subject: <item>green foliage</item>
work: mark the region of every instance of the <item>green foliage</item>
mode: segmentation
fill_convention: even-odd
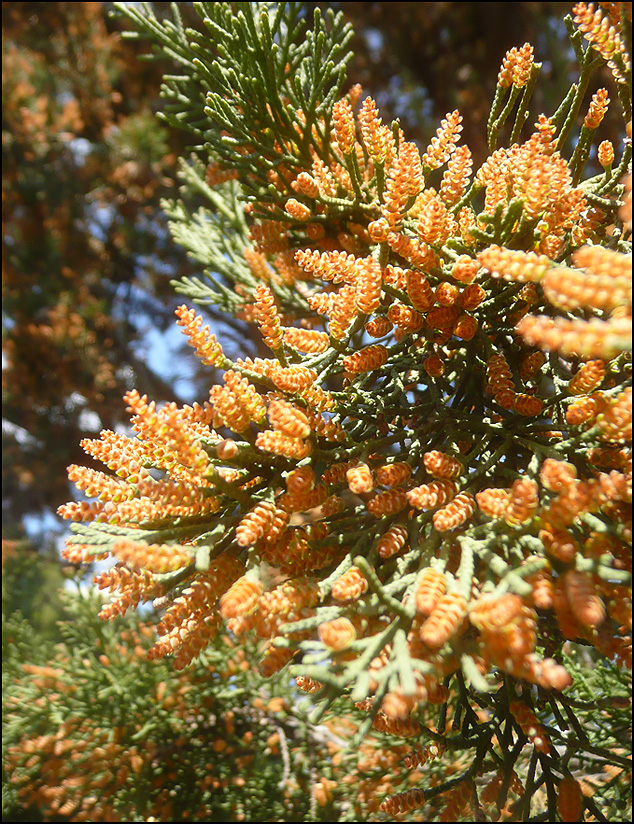
[[[297,162],[297,152],[283,147],[296,145],[304,155],[316,128],[325,139],[323,118],[328,117],[345,77],[345,66],[352,55],[347,48],[352,35],[351,27],[343,22],[343,14],[327,10],[324,20],[319,9],[315,9],[312,29],[307,29],[302,3],[277,4],[237,3],[231,6],[220,3],[193,3],[205,29],[205,33],[183,27],[178,4],[171,4],[173,20],[158,20],[147,3],[141,9],[115,2],[115,8],[130,19],[139,31],[126,35],[152,37],[156,53],[173,57],[182,67],[182,74],[165,76],[162,93],[169,101],[163,115],[167,122],[190,131],[205,143],[206,148],[239,171],[243,185],[261,197],[268,188],[266,171]]]
[[[157,125],[155,115],[147,109],[131,115],[117,128],[113,129],[108,138],[109,143],[116,154],[123,160],[131,160],[151,166],[152,164],[159,163],[169,150],[169,146],[167,141],[168,133],[166,129]]]
[[[321,775],[329,758],[326,743],[342,743],[328,728],[308,725],[295,712],[287,678],[264,680],[247,663],[248,652],[237,648],[228,638],[218,638],[186,673],[176,674],[168,660],[148,666],[144,659],[154,632],[137,615],[116,623],[98,619],[99,599],[94,595],[67,592],[63,597],[67,618],[58,625],[62,640],[53,648],[21,617],[11,617],[3,627],[3,701],[6,709],[3,740],[3,762],[12,768],[3,798],[4,820],[18,820],[22,787],[29,787],[28,798],[46,821],[57,815],[76,820],[86,815],[92,820],[147,820],[149,814],[171,820],[194,818],[209,820],[329,820],[334,808],[316,808],[309,790],[317,775]]]
[[[59,640],[56,622],[64,613],[59,593],[64,584],[66,577],[59,565],[56,552],[52,549],[45,555],[39,554],[34,547],[26,541],[14,542],[3,542],[3,553],[7,553],[3,561],[2,578],[2,601],[3,615],[8,618],[16,614],[26,621],[34,630],[34,636],[49,641]]]
[[[186,200],[208,204],[198,206],[194,213],[188,209],[185,200],[163,201],[163,207],[169,219],[170,230],[176,242],[180,243],[194,259],[205,266],[204,280],[196,277],[183,278],[171,282],[178,293],[192,297],[200,305],[217,305],[222,311],[233,313],[241,303],[232,288],[235,282],[243,279],[254,286],[256,282],[245,261],[242,253],[248,242],[248,228],[240,198],[241,189],[238,183],[231,181],[223,183],[220,189],[208,185],[205,180],[205,168],[200,159],[193,155],[188,162],[182,160],[179,172]]]

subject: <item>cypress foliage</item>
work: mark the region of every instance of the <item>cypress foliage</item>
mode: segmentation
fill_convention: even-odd
[[[199,314],[185,304],[176,315],[198,357],[224,374],[199,404],[159,406],[135,389],[125,395],[135,437],[107,431],[82,446],[105,470],[71,466],[68,473],[84,497],[59,508],[75,524],[64,555],[73,564],[111,556],[118,564],[95,579],[116,596],[100,613],[113,620],[141,601],[152,601],[160,616],[143,663],[123,662],[120,678],[102,661],[110,690],[126,677],[151,679],[172,659],[191,707],[234,699],[235,692],[202,687],[195,675],[227,636],[248,673],[294,679],[308,694],[310,730],[329,713],[359,749],[332,762],[348,771],[311,776],[312,809],[347,791],[340,817],[411,814],[424,820],[618,817],[630,798],[624,747],[631,662],[631,238],[631,139],[594,151],[609,104],[619,109],[631,137],[629,4],[577,5],[566,20],[580,73],[556,112],[541,114],[531,107],[541,68],[529,43],[510,49],[502,63],[487,128],[488,158],[477,169],[461,137],[463,114],[450,111],[422,152],[395,123],[383,124],[375,101],[357,86],[344,88],[350,31],[340,14],[315,12],[310,27],[298,3],[195,3],[202,29],[184,29],[175,3],[171,19],[159,20],[148,6],[114,5],[179,68],[164,79],[165,121],[189,132],[196,144],[181,164],[182,198],[165,203],[173,234],[205,271],[174,284],[179,293],[254,325],[269,353],[265,358],[230,358]],[[34,799],[45,757],[28,757],[24,744],[11,748],[8,762],[23,795]],[[121,781],[134,793],[155,762],[130,747],[148,731],[123,726],[129,770]],[[173,815],[181,784],[152,796],[151,816]],[[203,790],[187,808],[192,817],[214,816],[214,793]],[[591,76],[607,62],[612,88],[585,95]],[[123,792],[113,794],[100,820],[127,810]],[[96,816],[62,806],[80,801],[62,792],[55,813]],[[235,794],[228,814],[238,817],[252,813]],[[192,782],[201,787],[200,761],[191,758]],[[256,681],[243,686],[248,703]]]

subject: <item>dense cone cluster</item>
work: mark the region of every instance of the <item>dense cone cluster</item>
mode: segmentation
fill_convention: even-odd
[[[395,125],[383,125],[373,100],[354,87],[313,130],[312,145],[279,146],[280,154],[295,153],[296,165],[268,173],[276,199],[251,197],[246,208],[253,247],[244,251],[251,278],[235,285],[237,311],[258,329],[271,356],[230,361],[202,319],[185,306],[178,310],[179,323],[199,357],[225,372],[201,405],[159,407],[134,391],[126,395],[136,437],[107,432],[83,448],[112,472],[71,466],[70,477],[92,502],[83,500],[60,507],[62,516],[81,522],[65,553],[73,562],[109,554],[121,562],[100,583],[120,592],[103,614],[112,617],[138,599],[160,598],[164,613],[150,658],[173,655],[177,669],[187,665],[224,623],[237,638],[248,632],[263,640],[260,670],[269,675],[295,659],[293,672],[319,683],[322,698],[348,693],[383,719],[384,730],[405,737],[418,706],[444,702],[452,675],[484,691],[510,679],[561,692],[573,682],[560,653],[565,641],[581,642],[622,665],[631,666],[631,259],[626,208],[618,202],[624,166],[579,184],[581,166],[563,156],[562,118],[540,116],[528,138],[494,150],[473,175],[470,149],[459,145],[462,116],[449,112],[423,154]],[[490,131],[492,142],[535,70],[529,45],[509,53],[502,67]],[[509,705],[515,729],[541,753],[549,752],[548,739],[523,697]],[[385,812],[403,812],[426,801],[418,789],[386,801]],[[584,129],[599,127],[608,94],[601,90]],[[451,790],[456,811],[469,804],[473,789],[463,782]],[[577,6],[582,33],[598,48],[589,13]],[[608,56],[621,67],[622,51],[615,46]]]

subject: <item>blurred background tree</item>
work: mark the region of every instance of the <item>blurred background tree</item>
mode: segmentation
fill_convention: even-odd
[[[170,135],[155,118],[161,74],[159,65],[139,62],[133,48],[121,42],[101,3],[6,3],[3,8],[3,536],[13,538],[22,536],[29,517],[51,513],[67,493],[65,467],[79,455],[79,440],[121,423],[121,394],[137,381],[164,399],[176,393],[170,375],[145,356],[154,332],[171,327],[175,300],[168,275],[188,267],[183,252],[171,244],[160,215],[159,198],[174,189],[174,161],[181,148],[179,135]]]

